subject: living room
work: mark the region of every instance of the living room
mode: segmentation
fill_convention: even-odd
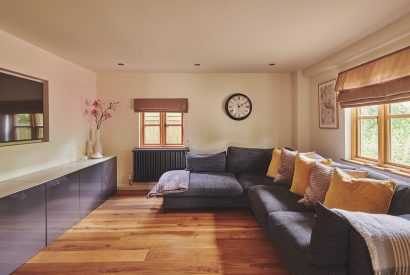
[[[155,1],[0,0],[0,127],[10,130],[7,135],[0,129],[0,233],[0,274],[64,274],[127,273],[144,274],[377,274],[373,256],[366,249],[367,242],[348,242],[350,249],[359,243],[362,247],[345,252],[344,258],[331,253],[335,247],[322,248],[331,256],[300,263],[293,259],[305,258],[285,228],[290,224],[297,231],[314,222],[322,209],[297,203],[306,195],[289,186],[281,195],[287,206],[281,211],[296,213],[279,223],[280,213],[268,222],[271,213],[260,203],[273,193],[279,163],[272,176],[266,176],[269,167],[286,155],[297,157],[304,154],[316,162],[330,159],[336,169],[368,170],[367,178],[394,182],[387,211],[368,211],[406,221],[398,216],[409,215],[410,181],[410,105],[409,86],[410,4],[408,0],[312,1],[181,0]],[[16,113],[7,101],[9,94],[3,76],[42,84],[41,119],[32,110],[28,125],[16,125]],[[188,175],[187,186],[164,190],[158,177],[176,169],[188,172],[175,175],[179,178]],[[180,159],[162,166],[142,154],[156,150],[161,154],[178,150]],[[54,193],[46,190],[68,181],[69,175],[77,179],[61,189],[67,196],[48,201]],[[351,94],[370,85],[356,85],[367,80],[357,76],[371,78],[370,94],[364,99]],[[410,274],[409,251],[403,253],[399,274]],[[81,190],[81,181],[89,183],[98,177],[101,196],[94,199],[95,185]],[[379,88],[397,80],[398,86],[387,90],[375,105],[368,103],[381,95]],[[63,212],[69,194],[76,196],[74,208]],[[19,204],[26,200],[29,209],[45,214],[40,220]],[[20,127],[33,129],[29,139],[19,138]],[[199,178],[197,187],[188,177],[209,172],[206,178]],[[40,196],[29,200],[30,188],[39,188]],[[210,178],[215,173],[229,174],[229,179]],[[224,189],[231,179],[240,189]],[[361,69],[381,73],[377,75],[359,74]],[[335,228],[330,230],[338,239],[342,234]],[[155,198],[145,199],[150,191],[156,194]],[[360,238],[350,226],[353,238]],[[108,188],[100,187],[105,179]],[[141,170],[149,176],[142,179]],[[78,211],[74,220],[71,211]],[[252,174],[263,175],[256,180]],[[19,214],[25,222],[16,219]]]

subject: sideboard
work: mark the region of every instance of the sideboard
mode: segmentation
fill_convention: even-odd
[[[0,182],[0,275],[9,274],[32,257],[43,248],[51,243],[80,220],[110,197],[117,192],[117,157],[105,157],[101,159],[75,161],[5,181]]]

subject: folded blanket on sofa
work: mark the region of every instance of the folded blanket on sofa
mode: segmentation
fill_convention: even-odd
[[[157,183],[150,191],[146,197],[149,198],[158,196],[162,196],[166,194],[178,193],[186,191],[188,189],[190,172],[185,170],[175,170],[166,172],[162,175]]]
[[[390,274],[403,275],[410,274],[410,221],[396,216],[377,214],[371,214],[360,212],[351,212],[338,209],[333,210],[343,215],[356,230],[364,239],[367,245],[372,263],[374,274],[379,275],[385,275]]]

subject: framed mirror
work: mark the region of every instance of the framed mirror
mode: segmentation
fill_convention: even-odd
[[[23,144],[49,141],[49,123],[48,100],[48,81],[46,80],[0,68],[0,146]]]

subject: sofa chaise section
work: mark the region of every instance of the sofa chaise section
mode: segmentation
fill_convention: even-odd
[[[212,155],[207,155],[191,154],[187,155],[187,168],[191,171],[188,190],[182,193],[164,195],[164,209],[205,208],[249,207],[249,200],[247,194],[248,190],[251,186],[272,184],[273,180],[265,175],[272,156],[272,149],[260,149],[233,147],[229,147],[225,155],[224,152]]]

